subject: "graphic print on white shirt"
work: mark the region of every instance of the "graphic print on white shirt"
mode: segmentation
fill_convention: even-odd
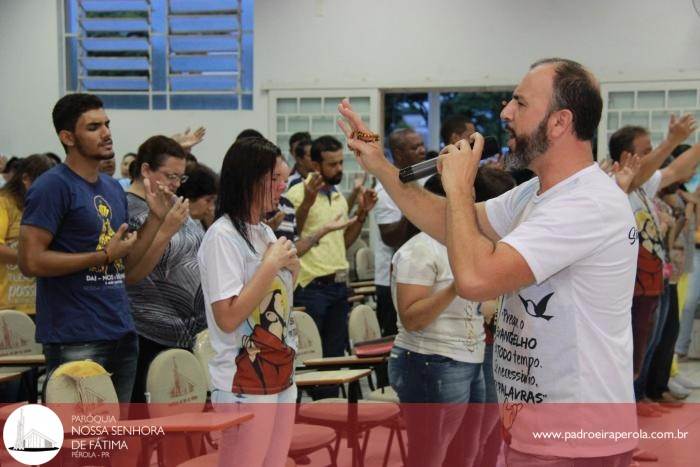
[[[540,195],[538,178],[533,179],[486,203],[489,222],[504,243],[515,249],[527,263],[535,278],[534,284],[504,295],[500,301],[494,344],[494,374],[504,428],[513,448],[522,452],[569,457],[589,457],[593,451],[586,443],[573,445],[533,440],[532,432],[552,430],[552,420],[542,415],[547,409],[568,402],[584,410],[589,403],[605,403],[613,408],[604,413],[588,413],[584,416],[556,414],[556,423],[571,423],[571,429],[579,429],[583,421],[594,428],[611,422],[610,413],[620,408],[620,414],[612,419],[623,431],[636,429],[635,417],[627,418],[628,405],[633,407],[631,308],[638,243],[629,234],[636,227],[627,196],[595,164],[578,172]],[[604,444],[597,455],[610,455],[631,449],[632,441]]]

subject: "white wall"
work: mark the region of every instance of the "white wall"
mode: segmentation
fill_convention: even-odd
[[[700,20],[689,0],[644,1],[634,0],[432,0],[257,0],[255,15],[255,110],[238,112],[166,111],[110,111],[117,154],[133,149],[150,134],[176,132],[188,125],[207,125],[207,140],[194,151],[203,161],[217,168],[221,157],[239,130],[249,126],[268,132],[267,89],[471,87],[516,84],[531,62],[540,57],[559,55],[582,61],[603,81],[633,81],[693,79],[700,78]],[[56,0],[0,0],[0,151],[19,154],[48,150],[61,151],[50,124],[50,110],[59,95],[58,9]]]

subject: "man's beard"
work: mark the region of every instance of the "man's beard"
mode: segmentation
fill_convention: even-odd
[[[94,154],[90,154],[86,151],[85,146],[82,145],[80,139],[76,139],[75,143],[77,151],[84,156],[91,159],[104,160],[108,160],[114,158],[115,154],[113,150],[106,154],[99,154],[101,153]]]
[[[331,178],[328,178],[324,177],[324,182],[329,185],[333,185],[334,186],[340,184],[342,180],[343,173],[342,172]]]
[[[550,114],[548,113],[542,120],[531,134],[525,135],[518,135],[511,131],[511,133],[515,139],[515,151],[506,158],[506,169],[513,170],[528,168],[533,161],[548,150],[550,144],[547,135],[547,122]]]

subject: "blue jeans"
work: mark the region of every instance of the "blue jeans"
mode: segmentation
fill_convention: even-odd
[[[130,333],[117,340],[111,341],[100,341],[66,344],[43,344],[43,352],[46,358],[47,375],[63,363],[88,359],[100,364],[110,373],[120,403],[126,403],[130,402],[136,371],[138,355],[138,339],[136,333]]]
[[[683,310],[680,319],[680,324],[679,333],[675,347],[675,352],[679,354],[684,355],[688,353],[690,346],[694,319],[700,319],[700,315],[697,313],[698,305],[700,301],[700,248],[696,247],[694,252],[693,261],[693,272],[688,276],[687,292]]]
[[[447,357],[436,355],[424,355],[394,346],[389,361],[389,379],[399,398],[406,423],[408,440],[408,466],[441,466],[453,438],[459,438],[459,444],[463,453],[459,461],[465,465],[471,465],[476,456],[479,445],[479,431],[481,420],[480,404],[476,404],[466,417],[468,403],[483,403],[485,396],[485,390],[481,364],[459,362]],[[463,418],[466,423],[462,425]]]
[[[654,312],[652,329],[647,346],[639,376],[634,382],[635,394],[638,400],[643,399],[646,395],[647,381],[652,360],[662,336],[662,332],[668,315],[670,303],[670,286],[666,283],[660,299],[656,314]]]
[[[348,319],[349,309],[347,285],[343,283],[327,284],[318,284],[313,281],[303,288],[298,286],[294,294],[294,306],[305,306],[307,312],[313,319],[319,331],[321,337],[324,357],[344,356],[348,341]]]

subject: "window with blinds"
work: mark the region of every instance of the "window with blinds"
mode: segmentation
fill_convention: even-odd
[[[175,109],[253,109],[252,29],[253,0],[64,0],[66,92],[90,92],[100,95],[107,107],[156,110]]]

